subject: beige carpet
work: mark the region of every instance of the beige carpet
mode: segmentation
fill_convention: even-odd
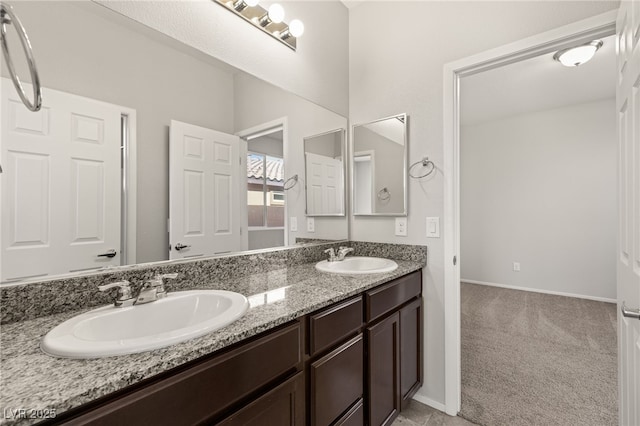
[[[463,283],[461,289],[462,385],[462,404],[461,415],[472,422],[487,426],[502,425],[567,425],[594,426],[617,425],[617,360],[616,305],[608,303]]]

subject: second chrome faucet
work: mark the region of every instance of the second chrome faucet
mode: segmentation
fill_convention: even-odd
[[[344,259],[348,253],[352,252],[355,250],[353,248],[341,246],[338,250],[337,255],[333,247],[323,251],[326,253],[329,255],[328,261],[330,262],[339,261],[345,260]]]
[[[152,279],[145,282],[140,289],[137,296],[133,297],[130,281],[124,280],[104,285],[97,287],[101,291],[108,291],[114,288],[118,288],[114,302],[114,307],[124,307],[141,304],[149,303],[160,299],[166,297],[167,293],[164,287],[164,279],[175,279],[179,276],[176,272],[169,274],[158,274]]]

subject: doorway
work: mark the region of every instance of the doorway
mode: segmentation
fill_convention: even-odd
[[[447,64],[444,69],[444,150],[445,158],[444,251],[445,259],[451,259],[445,262],[445,358],[448,362],[445,367],[445,406],[447,414],[456,415],[461,409],[461,382],[460,287],[460,265],[458,261],[460,254],[460,109],[459,101],[461,78],[559,50],[566,47],[605,37],[615,33],[616,12],[611,12],[588,19],[462,60]]]
[[[255,126],[238,133],[242,140],[244,153],[240,154],[246,161],[246,169],[244,191],[246,195],[243,199],[244,214],[243,225],[244,230],[243,245],[243,250],[256,250],[286,246],[288,242],[287,223],[287,205],[285,171],[286,163],[285,154],[287,150],[287,128],[285,118]]]

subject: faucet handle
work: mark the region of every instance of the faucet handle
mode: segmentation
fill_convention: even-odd
[[[133,299],[131,291],[131,286],[130,282],[126,280],[120,281],[98,286],[99,291],[104,292],[116,288],[118,289],[114,303],[116,307],[126,306],[133,303]]]
[[[178,273],[168,273],[164,274],[160,274],[156,275],[156,278],[163,279],[177,279],[179,275]]]
[[[104,292],[113,288],[119,288],[118,293],[125,292],[129,292],[131,291],[130,282],[126,280],[122,280],[122,281],[115,282],[99,286],[98,287],[99,291],[100,291]]]
[[[335,256],[335,251],[333,247],[332,247],[325,250],[323,252],[329,255],[329,259],[328,260],[329,262],[333,262],[335,260],[336,254]]]

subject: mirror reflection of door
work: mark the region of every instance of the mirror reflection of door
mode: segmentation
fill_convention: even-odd
[[[249,250],[283,246],[285,242],[285,198],[284,183],[283,132],[281,127],[247,137],[247,196],[248,246]]]
[[[344,132],[341,128],[340,129],[304,138],[305,180],[306,213],[308,217],[319,216],[344,216]]]
[[[354,187],[358,187],[358,191],[354,191],[354,214],[370,214],[374,212],[374,202],[375,198],[373,194],[375,186],[375,163],[374,159],[375,153],[372,151],[356,152],[354,155]]]
[[[3,172],[0,176],[2,241],[1,258],[2,282],[12,282],[30,278],[98,269],[109,266],[119,266],[123,260],[120,207],[123,188],[121,178],[121,151],[126,133],[124,116],[126,108],[92,99],[45,88],[46,105],[35,114],[24,107],[10,81],[2,78],[2,105],[3,109],[1,143]]]
[[[213,255],[239,251],[241,247],[240,198],[240,141],[239,137],[210,129],[172,120],[170,130],[170,259],[179,259]]]

